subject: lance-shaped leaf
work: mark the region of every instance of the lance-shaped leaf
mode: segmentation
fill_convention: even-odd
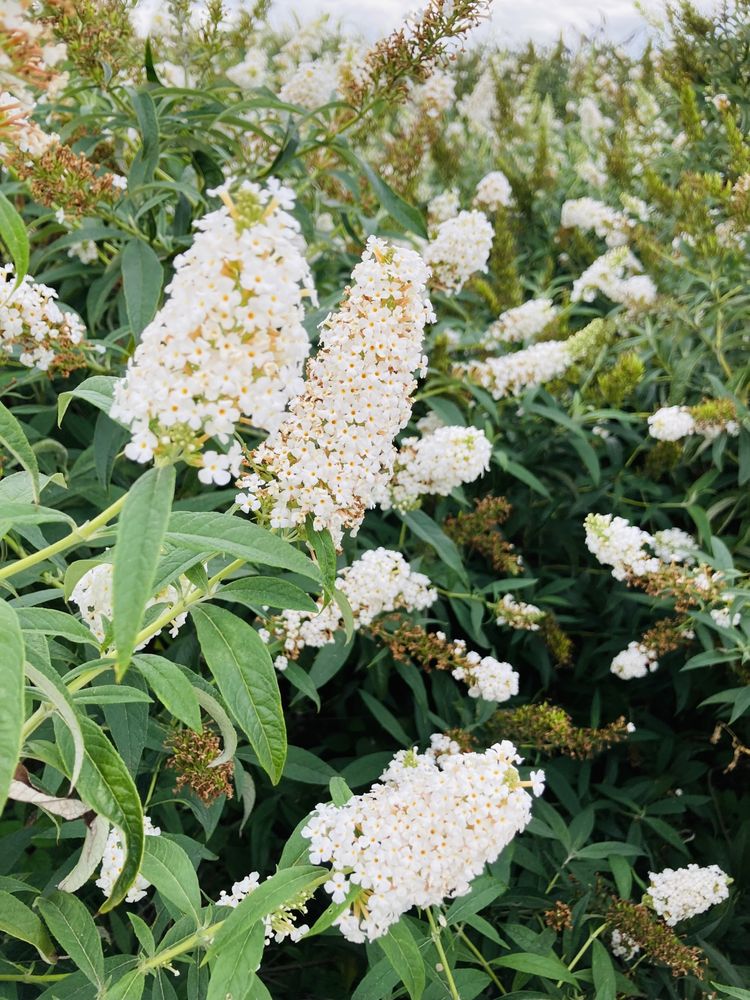
[[[275,784],[279,781],[284,768],[287,746],[285,725],[276,673],[266,645],[254,629],[228,611],[210,606],[200,606],[192,610],[201,648],[225,702],[240,728],[246,734],[261,764]]]
[[[0,601],[0,634],[2,638],[0,645],[0,721],[0,812],[4,807],[19,758],[21,749],[24,714],[24,641],[16,612],[5,601]]]
[[[56,959],[54,946],[41,920],[27,905],[13,895],[5,891],[0,891],[0,931],[35,947],[43,959],[49,963],[54,963]]]
[[[38,504],[40,496],[40,479],[37,458],[28,441],[20,423],[9,409],[0,401],[0,442],[14,457],[31,476],[33,489],[33,498]]]
[[[175,479],[174,466],[151,468],[133,486],[125,502],[118,524],[113,564],[113,632],[117,653],[117,673],[121,678],[129,663],[143,619],[146,605],[152,593],[162,546],[171,510]]]
[[[99,986],[103,984],[104,972],[104,960],[101,939],[93,919],[85,905],[76,896],[55,890],[49,897],[38,897],[35,904],[55,938],[83,974],[92,982]]]

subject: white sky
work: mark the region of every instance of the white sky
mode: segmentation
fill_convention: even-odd
[[[644,20],[635,8],[635,0],[494,0],[491,26],[486,27],[500,40],[512,44],[532,39],[542,42],[554,42],[562,29],[571,40],[579,30],[588,32],[604,25],[607,36],[619,42],[626,42],[635,32],[636,40],[645,38]],[[424,0],[318,0],[274,0],[272,9],[275,22],[287,21],[292,13],[304,22],[322,11],[329,12],[358,34],[373,38],[385,34],[398,24],[406,13],[424,6]],[[661,10],[660,0],[642,0],[649,11]],[[713,5],[711,0],[699,0],[698,6],[705,9]]]

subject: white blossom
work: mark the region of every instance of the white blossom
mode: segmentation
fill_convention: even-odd
[[[402,509],[414,507],[422,496],[429,495],[447,496],[461,484],[473,482],[489,469],[492,447],[482,430],[473,427],[443,426],[421,436],[405,438],[402,442],[395,462],[394,475],[389,485],[387,494],[381,501],[381,508],[388,509],[392,506]]]
[[[122,872],[126,857],[122,835],[116,827],[111,826],[109,832],[101,864],[100,874],[95,884],[101,889],[106,897],[110,897],[115,884]],[[124,901],[134,903],[144,898],[151,883],[139,872],[133,884],[128,891]],[[153,825],[149,816],[144,815],[144,832],[146,836],[157,836],[161,835],[161,829]]]
[[[650,902],[656,912],[670,927],[703,912],[728,898],[730,878],[715,864],[703,868],[691,862],[686,868],[675,869],[668,868],[659,873],[650,872],[646,900]]]
[[[549,298],[530,299],[521,305],[503,312],[488,328],[481,340],[482,346],[491,347],[501,343],[511,343],[528,342],[544,330],[554,321],[559,311]]]
[[[111,416],[130,426],[132,443],[126,454],[137,461],[149,461],[155,452],[188,457],[197,453],[206,435],[226,444],[242,417],[258,428],[270,430],[279,427],[287,401],[302,389],[302,368],[310,346],[302,321],[304,295],[314,296],[310,271],[304,258],[298,224],[286,210],[294,204],[293,192],[271,181],[265,189],[245,181],[232,200],[224,190],[219,192],[228,203],[197,222],[199,231],[191,248],[175,259],[175,275],[167,289],[168,299],[143,333],[123,379],[116,386]]]
[[[502,662],[491,656],[482,656],[476,651],[466,651],[466,643],[462,640],[455,640],[452,645],[452,653],[461,657],[463,663],[452,670],[452,677],[463,681],[469,686],[468,695],[473,698],[481,697],[487,701],[504,702],[519,692],[519,676],[510,663]]]
[[[584,232],[593,231],[611,248],[621,246],[628,242],[629,231],[633,224],[626,215],[595,199],[587,197],[577,199],[567,200],[563,203],[561,214],[561,226],[566,229],[575,228]]]
[[[688,533],[678,528],[672,528],[656,531],[653,535],[652,546],[657,557],[667,563],[684,563],[689,564],[695,562],[698,549],[695,539]]]
[[[338,83],[336,64],[326,56],[312,61],[302,63],[281,88],[278,95],[280,100],[309,109],[315,109],[327,103],[333,98]]]
[[[617,654],[613,659],[610,668],[611,673],[623,680],[639,679],[658,669],[659,665],[656,652],[642,643],[631,641],[626,649]]]
[[[539,631],[540,623],[545,617],[545,612],[535,605],[516,600],[511,594],[505,594],[496,606],[497,615],[496,622],[499,626],[506,626],[518,630]]]
[[[689,408],[679,405],[674,405],[661,408],[648,417],[649,436],[661,441],[676,441],[695,433],[695,422]]]
[[[474,204],[481,209],[486,209],[492,212],[496,211],[500,208],[509,206],[512,201],[512,189],[507,177],[502,171],[492,171],[484,176],[477,185],[474,198]]]
[[[54,289],[33,280],[30,276],[26,275],[16,288],[16,276],[12,263],[0,268],[0,353],[11,357],[27,367],[47,370],[53,363],[57,355],[82,342],[85,335],[85,326],[75,314],[63,312],[55,301],[57,294]]]
[[[355,909],[351,907],[334,921],[346,939],[357,942],[379,938],[413,906],[425,908],[468,893],[473,880],[530,821],[532,798],[521,784],[516,767],[521,761],[514,746],[505,740],[482,753],[459,753],[457,745],[443,736],[433,737],[433,748],[422,754],[413,749],[398,752],[377,783],[366,793],[352,797],[344,806],[319,803],[301,834],[310,841],[309,856],[312,864],[331,864],[331,876],[327,891],[341,901],[353,886],[360,889]],[[537,795],[543,788],[543,776],[537,773],[532,784]]]
[[[433,239],[426,246],[424,252],[425,263],[432,268],[432,285],[452,295],[458,293],[473,273],[486,271],[494,234],[493,228],[486,216],[480,211],[464,211],[440,224]]]
[[[307,924],[296,925],[297,913],[307,913],[306,903],[310,897],[309,893],[302,893],[275,910],[263,917],[266,944],[273,940],[279,943],[287,938],[296,943],[311,929]],[[261,880],[258,872],[251,872],[242,879],[234,883],[230,893],[223,889],[215,905],[236,909],[244,899],[259,887]]]
[[[639,945],[631,938],[617,929],[613,929],[611,937],[611,943],[612,955],[625,961],[631,961],[641,950]]]
[[[616,247],[595,260],[574,282],[571,294],[571,301],[593,302],[599,292],[613,301],[632,309],[642,308],[653,303],[657,295],[656,287],[650,277],[641,273],[642,266],[635,256],[624,247]]]
[[[256,474],[262,474],[265,485],[259,489],[257,479],[240,479],[241,498],[258,497],[274,528],[302,524],[310,513],[318,530],[327,528],[338,545],[346,528],[356,533],[367,508],[376,505],[392,475],[396,451],[393,440],[410,418],[412,392],[417,385],[413,373],[427,363],[422,353],[423,326],[434,317],[424,296],[427,271],[421,258],[412,250],[389,246],[371,236],[361,262],[354,270],[352,288],[337,313],[329,315],[321,326],[320,351],[308,367],[304,390],[293,402],[284,423],[250,456]]]
[[[661,566],[661,561],[648,551],[647,546],[653,546],[653,537],[647,532],[631,524],[624,518],[610,514],[588,514],[584,522],[586,546],[601,564],[611,566],[613,578],[623,580],[630,575],[640,576],[657,572]]]

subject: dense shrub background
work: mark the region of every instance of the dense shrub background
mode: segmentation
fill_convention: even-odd
[[[657,40],[636,57],[599,38],[549,51],[468,47],[446,62],[457,96],[435,111],[419,94],[440,45],[424,32],[411,48],[380,46],[369,83],[307,108],[277,97],[294,64],[342,56],[350,43],[324,20],[278,35],[267,28],[265,3],[230,24],[213,3],[199,28],[179,3],[169,4],[146,40],[126,2],[45,3],[0,14],[3,87],[35,96],[35,120],[101,173],[127,175],[127,191],[99,198],[79,167],[29,166],[0,117],[3,156],[0,228],[9,259],[22,269],[26,227],[31,273],[82,319],[92,345],[81,368],[48,374],[3,356],[0,501],[5,577],[3,690],[12,706],[12,646],[19,626],[39,675],[29,675],[22,752],[9,706],[1,738],[2,771],[51,795],[80,798],[112,820],[90,782],[70,791],[70,715],[92,719],[133,778],[144,810],[199,877],[202,909],[196,916],[159,880],[141,901],[100,913],[103,896],[91,879],[71,897],[54,889],[77,861],[89,816],[67,820],[30,802],[9,800],[0,823],[0,995],[10,998],[357,998],[450,996],[430,925],[418,910],[401,919],[410,966],[375,944],[352,945],[333,927],[300,942],[267,946],[258,979],[251,964],[232,986],[200,930],[222,917],[210,904],[250,871],[274,874],[288,838],[318,802],[372,785],[398,748],[427,745],[433,732],[459,732],[479,750],[507,736],[548,779],[532,821],[463,900],[448,905],[442,941],[460,997],[750,997],[748,884],[750,880],[750,816],[747,803],[750,617],[744,581],[750,555],[748,373],[750,154],[747,90],[750,8],[743,0],[704,17],[686,5],[672,8]],[[439,589],[439,601],[412,620],[514,664],[521,691],[507,706],[472,699],[446,672],[422,670],[367,630],[304,654],[279,680],[289,747],[281,780],[274,785],[239,729],[232,794],[206,803],[186,787],[177,792],[168,744],[185,727],[132,666],[123,682],[152,700],[119,701],[111,669],[85,682],[107,651],[86,642],[69,595],[82,569],[117,541],[113,524],[15,573],[15,562],[63,537],[66,525],[33,521],[34,481],[42,484],[41,503],[84,525],[126,494],[145,471],[122,455],[128,432],[106,415],[112,385],[163,297],[175,256],[191,245],[194,221],[219,204],[209,192],[225,178],[282,178],[293,190],[320,301],[304,321],[314,345],[319,321],[338,303],[369,234],[422,245],[431,198],[453,187],[469,209],[479,180],[494,169],[509,177],[513,202],[490,216],[496,233],[488,268],[455,296],[431,292],[438,321],[428,331],[429,370],[416,395],[412,424],[432,411],[447,423],[481,427],[493,443],[492,466],[480,480],[404,513],[374,509],[336,557],[341,568],[376,545],[398,550]],[[737,625],[721,629],[702,606],[688,610],[694,640],[665,655],[649,677],[624,682],[609,672],[613,657],[674,609],[674,598],[617,582],[585,546],[583,520],[589,512],[614,513],[649,531],[677,526],[695,535],[705,564],[723,571]],[[552,382],[500,401],[454,372],[453,364],[501,312],[521,301],[547,295],[562,308],[546,339],[562,339],[597,317],[608,321],[598,347]],[[655,940],[628,963],[611,953],[613,897],[639,902],[652,870],[716,863],[733,878],[729,900],[674,929],[701,961],[689,975],[674,974]],[[595,234],[560,227],[562,202],[589,195],[621,210],[623,195],[645,203],[627,238],[659,291],[654,304],[632,312],[602,297],[571,302],[571,285],[607,247]],[[450,519],[490,496],[507,498],[511,512],[499,530],[524,561],[520,576],[499,572],[477,548],[454,542]],[[730,401],[740,432],[666,446],[649,437],[647,417],[662,405],[699,405],[705,399]],[[174,640],[163,633],[149,646],[222,704],[190,620]],[[201,485],[194,468],[179,464],[173,509],[229,512],[236,490]],[[25,17],[66,49],[52,88],[17,38],[14,17]],[[539,632],[500,628],[491,607],[508,592],[550,614]],[[260,50],[267,65],[246,88],[230,70]],[[310,535],[291,542],[324,565],[332,547]],[[314,579],[284,574],[284,561],[251,570],[291,580],[318,595]],[[607,122],[587,135],[580,111],[582,100],[592,100]],[[33,948],[47,940],[40,916],[57,942],[58,962],[48,966]],[[259,605],[219,604],[208,600],[259,626]],[[218,542],[209,554],[209,575],[227,564]],[[327,905],[319,891],[305,920],[312,925]],[[461,27],[458,13],[436,27],[447,36]],[[75,248],[91,240],[97,255],[84,263]],[[136,553],[144,526],[135,523],[129,537]],[[579,167],[596,162],[599,186]],[[536,705],[521,721],[506,712]]]

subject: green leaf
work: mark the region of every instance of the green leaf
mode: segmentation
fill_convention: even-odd
[[[253,926],[264,917],[302,893],[310,893],[330,877],[328,869],[307,865],[288,868],[278,872],[263,882],[234,909],[229,914],[224,923],[214,937],[209,953],[210,958],[219,955],[225,945],[237,935],[244,935],[247,929]]]
[[[352,993],[351,1000],[381,1000],[391,997],[393,989],[398,981],[398,977],[388,959],[384,958],[371,967]]]
[[[728,996],[734,998],[737,1000],[750,1000],[750,990],[721,984],[714,982],[710,983],[715,989],[719,989]]]
[[[632,884],[632,870],[630,865],[622,856],[614,855],[610,855],[607,859],[614,877],[619,896],[624,899],[629,899]]]
[[[278,783],[283,772],[287,749],[286,732],[277,676],[266,645],[255,630],[229,611],[205,605],[191,609],[191,613],[196,626],[200,646],[225,702],[235,720],[247,737],[262,767],[266,770],[274,784]]]
[[[116,673],[121,679],[128,666],[143,619],[147,601],[151,598],[162,546],[171,510],[175,480],[174,466],[150,468],[130,490],[119,518],[113,562],[113,632],[117,653]]]
[[[43,959],[50,964],[56,962],[55,949],[47,931],[39,917],[25,904],[15,896],[5,891],[0,890],[0,931],[35,947]]]
[[[406,230],[425,238],[429,236],[421,213],[418,209],[407,202],[399,195],[367,164],[360,160],[360,165],[381,205],[390,216]]]
[[[25,672],[34,685],[40,690],[55,709],[62,721],[68,728],[74,747],[74,762],[70,778],[71,787],[75,787],[84,758],[84,741],[77,710],[68,689],[52,666],[36,658],[36,664],[26,663]]]
[[[230,582],[214,595],[214,599],[235,602],[253,609],[266,606],[279,609],[307,611],[315,614],[318,606],[307,593],[295,585],[283,579],[265,576],[251,576]]]
[[[503,956],[494,960],[495,965],[517,971],[539,976],[543,978],[566,982],[572,985],[577,985],[577,979],[560,960],[557,956],[552,955],[544,956],[530,953]]]
[[[359,692],[366,705],[372,714],[385,730],[404,747],[408,747],[412,746],[414,742],[406,732],[392,713],[375,698],[365,690],[360,690]]]
[[[74,895],[55,890],[49,897],[37,897],[35,905],[40,911],[47,925],[65,953],[68,954],[80,971],[94,984],[102,985],[104,977],[104,960],[101,939],[94,921],[85,905]]]
[[[128,176],[128,189],[132,190],[152,180],[159,160],[159,125],[155,104],[149,92],[145,90],[139,92],[128,90],[137,117],[142,137],[142,145],[134,157]]]
[[[461,580],[468,586],[468,578],[458,550],[455,544],[439,527],[431,517],[421,510],[413,510],[398,514],[413,533],[433,548],[442,562],[454,570]]]
[[[32,480],[34,501],[38,504],[40,497],[40,480],[37,459],[18,420],[4,404],[0,401],[0,444],[4,446],[30,475]]]
[[[390,928],[386,935],[377,939],[377,943],[383,951],[409,993],[411,1000],[419,1000],[425,988],[426,976],[424,961],[409,925],[402,919]]]
[[[163,657],[151,654],[135,654],[132,659],[132,663],[137,668],[157,697],[170,714],[197,732],[201,730],[201,718],[199,702],[193,687],[175,664]]]
[[[644,852],[634,845],[613,841],[604,841],[599,843],[591,844],[585,846],[576,851],[574,856],[576,860],[601,860],[607,858],[611,855],[619,855],[627,857],[636,857]]]
[[[0,239],[5,246],[13,263],[16,276],[16,284],[19,284],[28,271],[29,259],[29,241],[27,231],[23,220],[15,208],[5,195],[0,192]]]
[[[25,632],[51,635],[57,638],[63,638],[76,643],[97,646],[97,641],[87,627],[69,614],[52,609],[31,607],[23,608],[16,609],[21,628]]]
[[[306,526],[306,535],[308,542],[314,553],[320,570],[324,589],[329,600],[335,587],[336,575],[336,552],[329,530],[319,531],[314,528],[311,516]]]
[[[118,380],[114,377],[97,375],[86,379],[78,385],[75,389],[61,393],[58,398],[57,415],[58,425],[62,422],[70,402],[75,399],[79,399],[89,403],[108,415],[112,405],[115,386]]]
[[[337,806],[343,806],[352,798],[353,794],[344,778],[337,776],[330,778],[329,787],[332,802]]]
[[[119,979],[107,987],[106,994],[106,1000],[140,1000],[145,988],[145,975],[138,970],[134,969],[127,972]]]
[[[101,912],[107,912],[120,903],[134,882],[140,868],[144,849],[144,824],[141,803],[133,780],[124,762],[98,725],[83,715],[80,719],[85,745],[85,755],[77,787],[80,796],[97,813],[105,817],[122,832],[126,855],[124,865],[110,896],[101,907]],[[68,774],[72,771],[72,743],[66,731],[58,734],[58,742]]]
[[[23,635],[16,611],[0,599],[0,635],[2,639],[0,646],[0,690],[2,694],[0,701],[0,812],[4,807],[21,751],[24,716],[24,667],[25,655]]]
[[[124,291],[127,313],[131,329],[137,338],[154,317],[159,301],[163,279],[163,269],[158,257],[151,247],[140,239],[134,239],[127,243],[122,252],[122,270]]]
[[[99,816],[95,816],[90,825],[87,825],[84,842],[78,862],[65,878],[58,885],[59,890],[69,893],[73,893],[83,886],[95,871],[102,859],[109,833],[109,824],[107,820]]]
[[[144,877],[167,899],[182,913],[190,915],[198,922],[201,905],[200,888],[195,870],[186,853],[179,845],[165,837],[152,837],[145,838],[145,847],[141,871]]]
[[[617,992],[615,970],[608,951],[599,940],[595,939],[592,943],[592,965],[593,981],[597,1000],[615,1000]]]
[[[228,997],[245,998],[248,984],[252,981],[259,966],[265,943],[265,929],[263,924],[259,922],[232,937],[218,953],[212,969],[206,1000],[224,1000]]]
[[[172,544],[195,551],[224,552],[252,563],[284,569],[299,573],[318,582],[321,578],[319,569],[310,559],[290,544],[272,533],[246,520],[222,513],[175,511],[170,519],[166,539]]]

